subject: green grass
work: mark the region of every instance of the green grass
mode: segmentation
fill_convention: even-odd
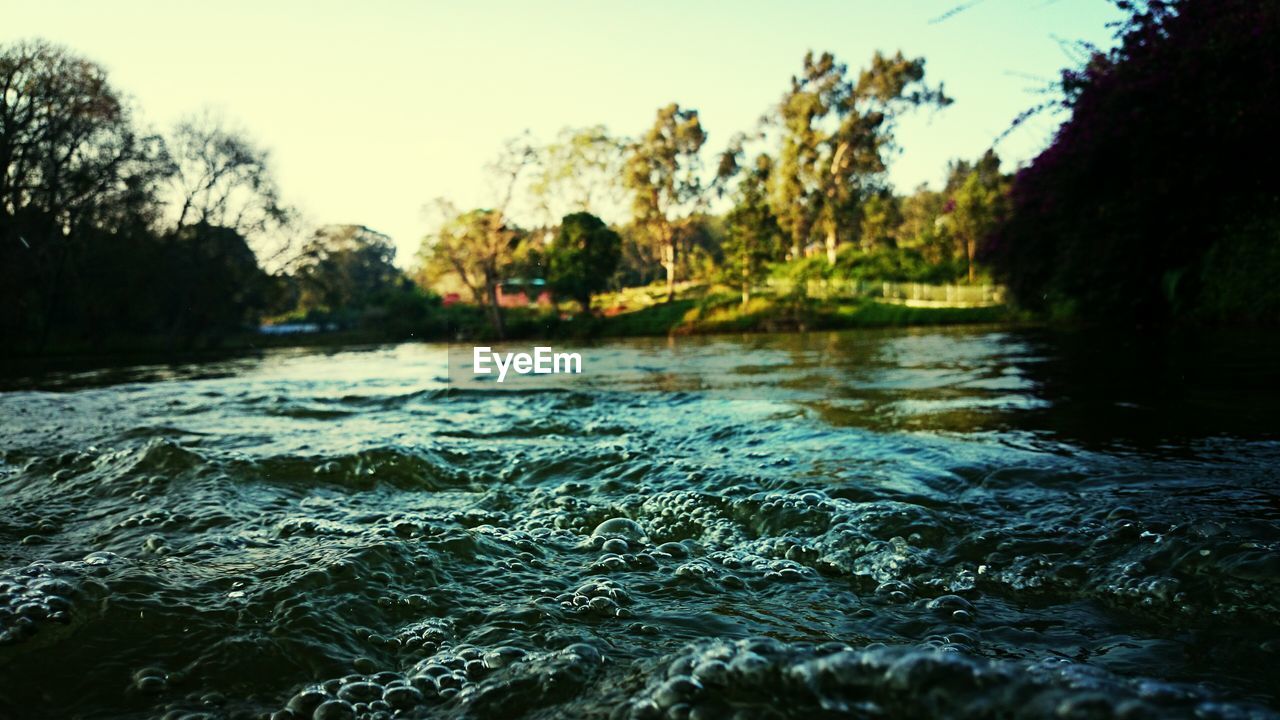
[[[724,288],[697,286],[682,287],[673,302],[665,302],[666,287],[657,285],[598,296],[594,306],[598,311],[611,308],[622,310],[610,316],[580,314],[575,305],[565,305],[560,309],[515,309],[505,313],[509,339],[617,337],[754,332],[781,332],[828,329],[999,323],[1020,319],[1004,306],[968,308],[913,307],[861,298],[821,300],[801,297],[757,295],[744,308],[739,295]],[[467,337],[489,337],[488,324],[476,324],[468,328]]]
[[[509,340],[681,335],[679,334],[758,333],[840,329],[1017,322],[1023,318],[1004,306],[969,308],[912,307],[864,299],[820,299],[759,294],[744,308],[739,295],[724,287],[682,286],[673,302],[665,302],[666,286],[654,285],[600,296],[594,304],[594,308],[622,310],[611,316],[579,314],[576,305],[565,304],[558,308],[517,308],[503,313]],[[400,327],[296,335],[274,336],[246,332],[188,342],[176,342],[171,338],[143,336],[113,336],[93,341],[83,338],[56,337],[41,348],[12,348],[15,357],[148,355],[167,358],[209,352],[231,352],[278,347],[336,346],[405,341],[486,340],[494,336],[482,309],[469,306],[453,306],[421,328]]]
[[[1009,311],[1003,306],[972,308],[947,308],[913,307],[864,299],[852,299],[817,301],[808,299],[761,297],[753,298],[745,308],[736,295],[708,295],[694,312],[686,313],[681,322],[672,326],[670,332],[681,334],[736,332],[766,332],[873,327],[993,323],[1011,319]]]

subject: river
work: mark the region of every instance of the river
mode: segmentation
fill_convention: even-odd
[[[596,717],[601,718],[1276,717],[1280,703],[1280,410],[1273,398],[1280,352],[1260,339],[1102,337],[980,327],[614,341],[593,346],[582,374],[548,386],[449,388],[446,347],[420,344],[323,350],[282,350],[194,363],[11,373],[0,396],[0,718]]]

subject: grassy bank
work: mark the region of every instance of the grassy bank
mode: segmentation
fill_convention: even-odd
[[[685,299],[607,318],[593,318],[595,334],[603,336],[686,334],[707,334],[731,332],[780,332],[871,327],[966,324],[999,322],[1009,319],[1009,311],[1003,306],[975,308],[935,308],[913,307],[864,299],[817,300],[762,297],[753,299],[744,307],[739,298],[729,295],[709,295],[701,299]]]
[[[943,307],[914,307],[862,298],[832,299],[766,295],[756,296],[744,307],[739,295],[722,289],[693,286],[682,288],[673,301],[666,303],[664,287],[655,286],[630,289],[598,297],[593,315],[582,314],[576,306],[515,308],[504,311],[508,339],[573,339],[755,332],[761,333],[884,327],[1001,323],[1020,319],[1005,306],[961,308]],[[266,335],[250,331],[230,335],[181,339],[152,336],[112,336],[104,338],[53,337],[41,347],[10,347],[8,359],[29,361],[41,358],[170,358],[241,352],[280,347],[330,347],[410,341],[488,340],[495,336],[485,314],[477,307],[454,305],[418,329],[399,323],[392,327],[374,327],[295,335]]]
[[[590,315],[561,313],[553,310],[517,309],[508,312],[508,335],[513,338],[579,338],[683,335],[740,332],[781,332],[882,327],[1001,323],[1020,318],[1006,306],[974,307],[915,307],[863,298],[819,299],[797,296],[759,295],[744,306],[739,295],[722,289],[695,286],[683,289],[672,302],[665,302],[665,288],[634,288],[600,297],[594,306],[612,309],[608,313]],[[487,325],[458,326],[461,337],[484,337],[490,335]]]

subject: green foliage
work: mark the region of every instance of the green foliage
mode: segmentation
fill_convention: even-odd
[[[829,263],[824,256],[813,256],[773,267],[773,276],[795,282],[818,280],[914,282],[938,284],[955,282],[964,276],[965,266],[961,260],[950,259],[942,262],[931,262],[916,248],[876,248],[866,251],[853,246],[847,246],[839,251],[835,264]]]
[[[320,228],[306,244],[285,280],[291,291],[287,303],[291,309],[284,319],[301,320],[348,330],[358,330],[389,339],[444,335],[446,328],[439,297],[416,286],[393,263],[395,253],[391,238],[366,227],[355,225],[334,225]]]
[[[1007,215],[1009,180],[999,172],[999,159],[992,151],[988,151],[971,170],[965,166],[953,167],[952,178],[948,184],[952,194],[948,206],[950,213],[948,228],[960,243],[966,263],[968,282],[974,282],[977,274],[976,259],[978,245],[1001,224]]]
[[[986,255],[1022,306],[1049,314],[1073,313],[1085,321],[1149,326],[1186,319],[1221,320],[1266,318],[1273,303],[1269,289],[1280,270],[1270,246],[1280,188],[1276,131],[1280,124],[1280,73],[1276,72],[1276,38],[1280,36],[1280,4],[1250,0],[1155,0],[1123,4],[1132,14],[1120,29],[1115,50],[1094,53],[1083,67],[1063,73],[1063,105],[1072,111],[1049,147],[1017,175],[1011,192],[1011,217],[990,235]]]
[[[554,241],[546,251],[548,280],[555,292],[578,301],[584,312],[590,311],[591,295],[607,288],[609,279],[617,267],[621,254],[621,237],[598,218],[585,211],[564,217]]]
[[[739,185],[735,204],[725,217],[725,241],[723,247],[724,259],[720,267],[720,277],[724,282],[739,285],[743,304],[749,303],[751,286],[758,284],[768,273],[768,263],[781,258],[784,254],[784,236],[778,220],[769,207],[767,195],[767,186],[772,165],[767,155],[757,159],[756,166]]]
[[[829,261],[834,263],[839,246],[856,227],[862,202],[885,188],[886,155],[894,146],[895,120],[907,109],[928,105],[945,106],[952,101],[938,88],[924,85],[924,59],[906,59],[900,52],[890,57],[877,52],[855,82],[847,77],[847,68],[829,53],[805,55],[802,74],[793,79],[777,110],[783,137],[773,189],[773,206],[781,224],[791,237],[791,258],[799,258],[816,235],[823,235]]]
[[[904,219],[902,213],[902,199],[886,190],[870,195],[861,206],[861,218],[859,226],[859,246],[865,250],[875,248],[887,248],[897,246]]]
[[[642,316],[647,322],[643,333],[625,332],[641,329],[635,321],[623,316],[608,319],[601,329],[606,334],[697,334],[735,332],[764,332],[894,326],[993,323],[1008,319],[1007,311],[1001,307],[959,308],[924,308],[855,299],[820,302],[803,298],[754,298],[744,306],[735,295],[710,293],[699,300],[686,300],[656,307],[662,308],[677,307],[665,312],[653,311]]]
[[[306,313],[315,310],[333,312],[345,310],[359,310],[399,282],[402,273],[393,265],[395,250],[390,237],[363,226],[351,225],[335,225],[320,228],[306,244],[297,260],[293,275],[299,289],[298,308]]]
[[[1270,270],[1280,270],[1280,213],[1274,212],[1268,215],[1243,219],[1225,230],[1207,253],[1199,268],[1198,287],[1185,290],[1174,300],[1193,304],[1186,310],[1198,320],[1215,323],[1234,323],[1275,325],[1280,323],[1280,285]]]
[[[623,176],[624,185],[633,193],[632,211],[634,228],[656,246],[661,265],[666,271],[669,299],[673,299],[678,268],[678,247],[676,232],[678,221],[689,213],[702,193],[700,151],[706,140],[697,111],[692,109],[681,109],[678,104],[672,103],[658,110],[654,123],[642,138],[633,143],[629,148]]]
[[[954,242],[945,220],[948,197],[946,192],[936,192],[929,189],[927,185],[922,185],[913,193],[901,199],[899,203],[901,222],[897,230],[897,247],[919,251],[928,262],[936,264],[950,261],[955,254]]]

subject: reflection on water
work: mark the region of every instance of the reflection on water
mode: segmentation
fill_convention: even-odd
[[[0,399],[0,474],[7,511],[0,525],[0,716],[29,717],[342,717],[511,716],[706,717],[767,715],[1232,717],[1277,707],[1273,669],[1280,649],[1280,516],[1274,343],[1254,338],[1121,338],[976,328],[613,341],[584,347],[584,375],[502,387],[452,384],[446,347],[413,345],[323,351],[287,350],[187,364],[10,372]]]

